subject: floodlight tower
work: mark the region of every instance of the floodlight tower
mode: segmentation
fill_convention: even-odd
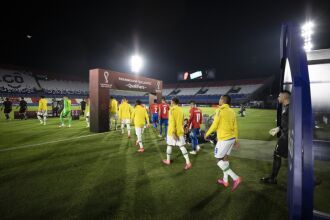
[[[312,21],[307,21],[301,28],[302,34],[301,34],[304,39],[304,50],[307,52],[311,51],[311,50],[313,47],[312,40],[311,35],[312,37],[314,24]]]
[[[143,65],[143,58],[139,55],[133,55],[131,58],[131,71],[134,73],[139,73]]]

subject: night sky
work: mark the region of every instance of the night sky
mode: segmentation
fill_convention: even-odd
[[[42,1],[31,3],[33,1],[16,1],[8,5],[1,5],[0,64],[9,64],[57,74],[87,80],[88,70],[92,68],[106,68],[130,73],[129,58],[136,50],[145,58],[146,62],[141,75],[162,79],[167,82],[175,82],[178,72],[208,68],[215,68],[217,80],[254,78],[267,77],[279,73],[279,38],[282,23],[288,21],[303,23],[308,19],[313,20],[316,25],[313,40],[316,49],[330,47],[330,1],[205,1],[154,1],[90,1],[86,3],[78,1]],[[30,40],[26,35],[31,35]]]

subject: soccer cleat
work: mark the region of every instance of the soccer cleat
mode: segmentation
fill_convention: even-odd
[[[40,125],[44,124],[42,123],[44,122],[40,121]]]
[[[159,134],[158,137],[161,138],[162,138],[162,135]]]
[[[239,177],[235,180],[234,181],[233,186],[231,191],[234,191],[242,181],[241,177]]]
[[[68,128],[71,128],[71,125],[68,125]]]
[[[193,155],[196,155],[197,154],[196,151],[190,151],[189,153]]]
[[[44,122],[43,125],[46,125],[46,122]]]
[[[59,125],[59,129],[60,128],[64,127],[64,124],[60,124],[62,125]]]
[[[201,148],[198,144],[196,148],[197,150],[198,152]]]
[[[269,177],[264,177],[260,179],[260,182],[267,184],[277,184],[277,180],[275,178]]]
[[[143,153],[144,152],[144,148],[140,148],[138,151],[138,152]]]
[[[129,136],[128,134],[128,138],[131,138],[130,134]]]
[[[170,165],[171,162],[165,159],[162,161],[162,162],[167,165]]]
[[[223,187],[228,187],[229,183],[224,181],[223,179],[219,179],[217,180],[218,184],[225,186]]]
[[[186,164],[184,169],[187,170],[192,168],[192,164],[191,163],[187,163],[189,164]]]

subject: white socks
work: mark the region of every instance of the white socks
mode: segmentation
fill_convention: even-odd
[[[182,147],[179,147],[186,161],[186,164],[189,164],[190,162],[188,153],[185,147],[184,146],[180,146]],[[167,156],[167,161],[170,161],[172,152],[172,146],[169,146],[168,144],[166,152]]]
[[[170,161],[171,153],[172,155],[172,146],[167,146],[167,151],[166,149],[167,157],[167,161]]]
[[[126,124],[128,135],[129,137],[130,135],[130,124]],[[124,131],[125,123],[121,123],[121,126],[122,134],[124,134]]]
[[[121,129],[123,135],[124,133],[124,123],[121,123]]]
[[[231,177],[234,181],[238,179],[238,177],[230,168],[227,172],[228,175],[231,176]]]
[[[128,133],[128,136],[130,136],[130,132],[131,128],[130,130],[130,124],[126,124],[127,129]]]
[[[143,148],[142,139],[142,129],[144,128],[136,127],[135,126],[135,130],[137,138],[137,143],[138,143],[140,148]]]
[[[41,116],[37,115],[37,117],[42,125],[42,123],[46,124],[46,121],[47,117],[45,116]]]
[[[188,153],[185,147],[183,146],[181,146],[180,149],[186,161],[186,164],[189,164],[190,162]]]
[[[224,173],[223,180],[223,181],[228,182],[228,174],[234,181],[238,179],[238,177],[229,167],[229,161],[225,161],[221,160],[216,164],[220,167],[219,168],[223,170],[223,175]]]

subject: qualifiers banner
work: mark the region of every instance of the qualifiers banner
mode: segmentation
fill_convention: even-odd
[[[111,89],[134,91],[153,93],[155,94],[157,93],[161,93],[162,91],[163,84],[161,80],[152,79],[150,78],[132,75],[125,73],[118,72],[109,70],[103,70],[102,69],[105,80],[106,83],[101,83],[100,86],[103,87],[107,87]]]

